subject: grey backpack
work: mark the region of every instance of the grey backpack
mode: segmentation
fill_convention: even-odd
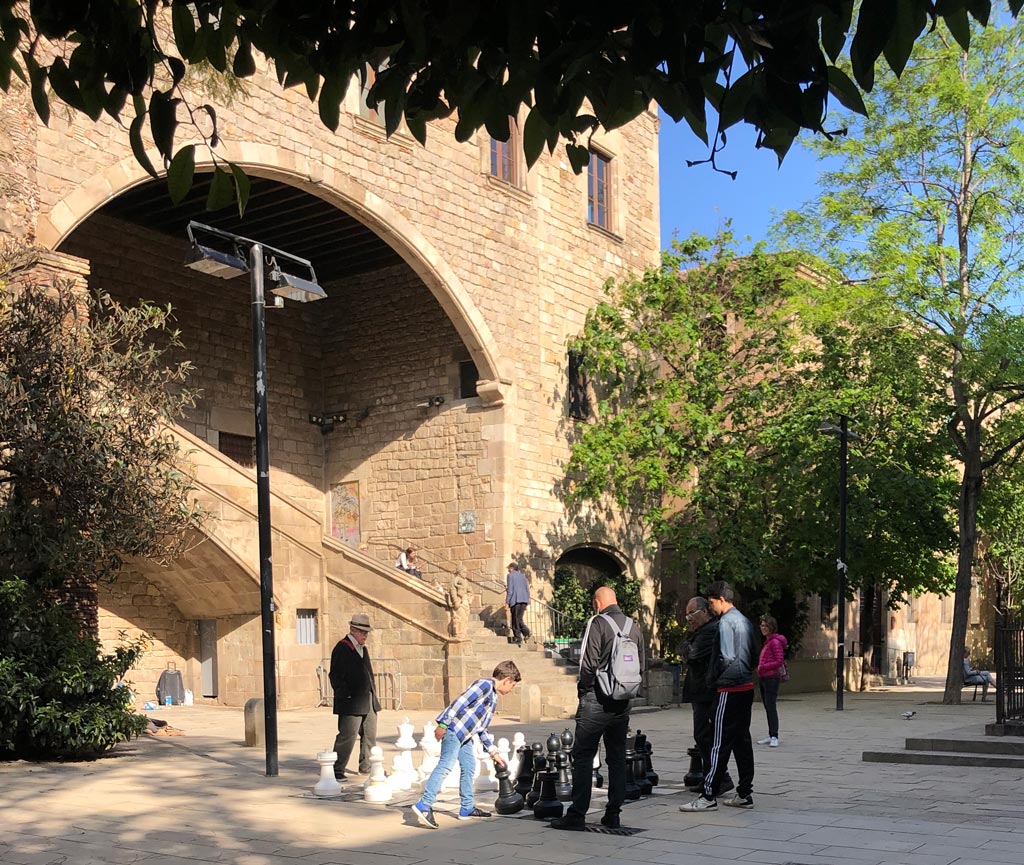
[[[632,635],[633,620],[628,617],[621,631],[612,617],[602,612],[601,617],[607,621],[613,631],[613,639],[608,668],[596,671],[596,683],[602,694],[613,700],[627,700],[635,697],[639,694],[642,678],[640,649]]]

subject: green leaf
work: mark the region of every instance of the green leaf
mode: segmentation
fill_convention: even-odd
[[[942,14],[942,19],[959,45],[965,52],[969,50],[971,39],[970,24],[966,8],[962,6],[957,6]]]
[[[149,175],[155,179],[159,176],[148,155],[142,137],[142,132],[147,116],[145,112],[136,115],[130,126],[129,137],[131,147],[137,162]]]
[[[590,157],[590,152],[588,148],[584,146],[571,143],[566,143],[566,153],[573,171],[578,176],[588,164]]]
[[[884,49],[896,25],[897,5],[890,0],[863,0],[858,17],[857,29],[852,42],[850,55],[855,79],[862,89],[870,91],[874,83],[874,64]]]
[[[235,191],[238,204],[239,218],[243,218],[245,209],[249,200],[251,188],[251,183],[248,177],[243,170],[237,165],[233,163],[229,163],[235,186]]]
[[[239,78],[246,78],[252,76],[256,70],[256,66],[252,50],[251,42],[246,38],[240,36],[239,41],[233,61],[232,69],[235,76]]]
[[[532,167],[537,161],[543,151],[544,146],[550,127],[547,121],[541,113],[539,107],[535,105],[530,111],[524,124],[523,133],[523,145],[527,168]]]
[[[927,24],[927,11],[925,6],[917,0],[905,0],[895,4],[896,10],[895,24],[884,49],[885,59],[892,70],[898,77],[902,74],[916,41]]]
[[[175,43],[182,57],[189,57],[193,50],[196,32],[194,19],[191,4],[175,3],[172,6],[172,26]]]
[[[867,109],[858,88],[842,69],[834,66],[828,66],[828,89],[845,107],[863,116],[867,116]]]
[[[325,78],[320,91],[318,102],[319,115],[323,124],[332,131],[337,131],[340,120],[340,107],[344,92],[339,76],[332,75]]]
[[[66,65],[60,57],[54,59],[49,68],[48,78],[55,95],[66,104],[75,109],[85,113],[85,107],[77,84],[70,74]]]
[[[216,166],[207,199],[206,207],[207,211],[216,211],[229,205],[234,199],[234,186],[232,180],[232,176]]]
[[[31,54],[23,51],[23,56],[28,70],[31,86],[31,98],[37,115],[44,125],[48,125],[50,114],[49,102],[46,91],[47,75],[46,70],[42,68]]]
[[[178,124],[176,113],[177,106],[180,100],[175,98],[171,98],[168,93],[156,89],[150,97],[149,108],[150,127],[155,145],[165,160],[169,160],[172,155],[175,132]]]
[[[195,145],[190,144],[180,149],[171,161],[167,175],[168,190],[173,204],[179,204],[187,195],[192,186],[195,167]]]

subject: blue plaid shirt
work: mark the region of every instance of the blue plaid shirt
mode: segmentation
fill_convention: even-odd
[[[435,719],[437,723],[445,725],[447,729],[454,730],[459,741],[463,743],[473,735],[478,734],[485,750],[489,752],[494,748],[494,743],[487,731],[497,705],[497,698],[494,680],[490,678],[476,680]]]

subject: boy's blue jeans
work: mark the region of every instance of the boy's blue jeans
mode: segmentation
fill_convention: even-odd
[[[453,729],[448,729],[441,743],[441,752],[438,763],[425,783],[423,794],[417,804],[430,808],[436,800],[443,782],[458,760],[461,771],[459,787],[460,791],[461,809],[468,812],[474,808],[473,779],[475,768],[475,756],[473,752],[473,736],[467,738],[465,742],[460,743]]]

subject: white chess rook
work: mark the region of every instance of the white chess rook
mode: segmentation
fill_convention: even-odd
[[[314,795],[320,798],[331,798],[340,795],[342,791],[341,785],[334,776],[334,764],[337,759],[337,753],[333,751],[322,751],[315,756],[320,768],[320,777],[313,789]]]

